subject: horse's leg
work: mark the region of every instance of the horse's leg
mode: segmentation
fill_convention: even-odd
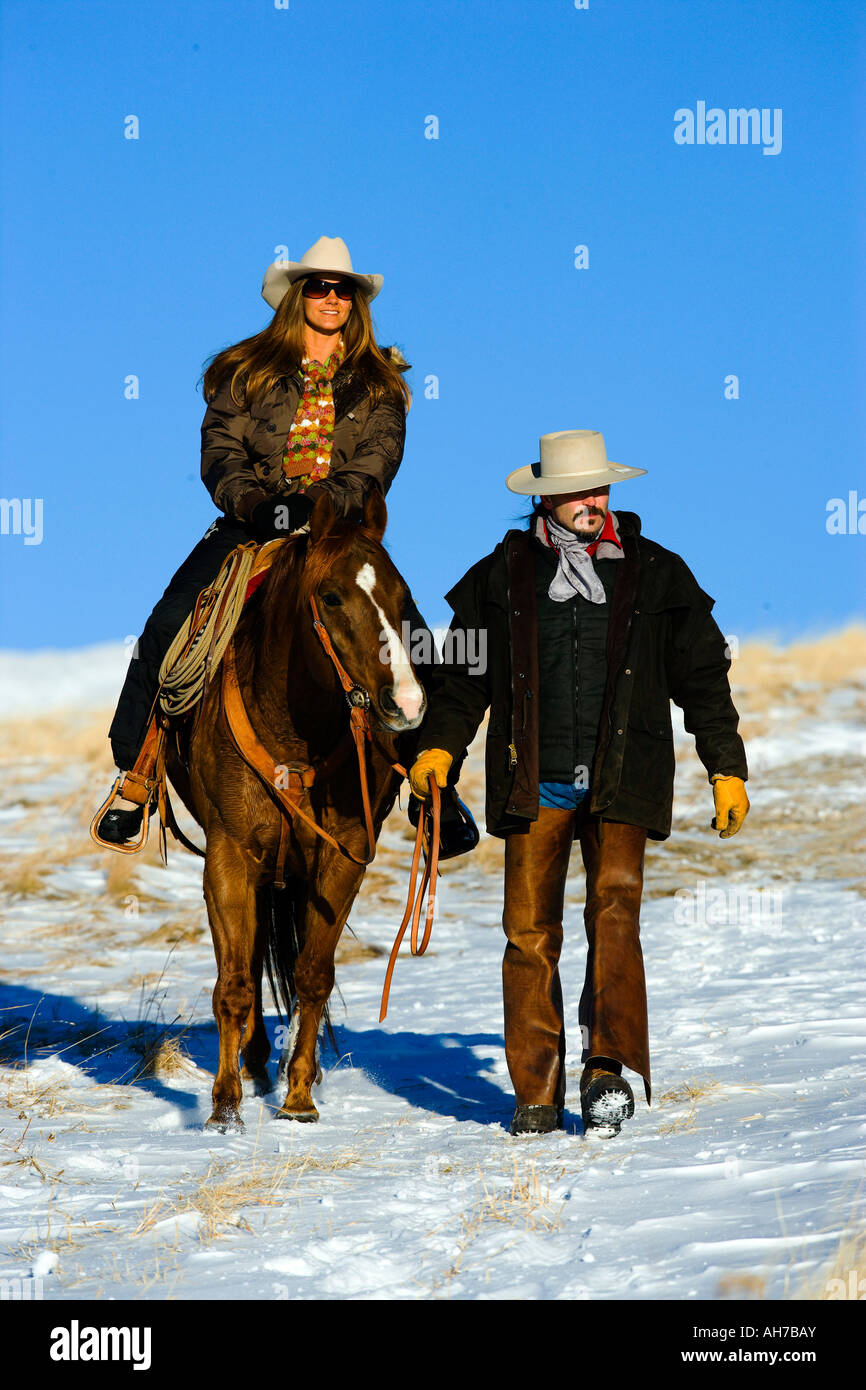
[[[241,1078],[255,1082],[256,1095],[264,1095],[273,1088],[267,1070],[267,1062],[272,1048],[264,1025],[262,1002],[262,985],[265,927],[262,921],[262,915],[270,910],[264,892],[259,897],[257,908],[257,923],[252,962],[253,980],[255,992],[253,1006],[249,1012],[241,1043],[241,1056],[243,1064]]]
[[[306,1121],[318,1121],[318,1111],[312,1099],[311,1088],[317,1078],[316,1044],[324,1010],[334,984],[334,958],[337,944],[363,877],[364,868],[329,848],[321,853],[316,876],[310,885],[305,920],[303,945],[295,967],[295,985],[297,997],[297,1033],[288,1072],[288,1094],[276,1117]]]
[[[213,1112],[206,1127],[242,1128],[239,1110],[242,1094],[238,1060],[241,1038],[255,1004],[254,966],[257,928],[255,870],[247,857],[220,827],[209,827],[204,875],[204,892],[213,938],[218,974],[213,996],[213,1009],[219,1032],[219,1065],[213,1089]]]

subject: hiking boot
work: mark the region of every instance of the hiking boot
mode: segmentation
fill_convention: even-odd
[[[612,1137],[618,1133],[624,1120],[632,1117],[634,1113],[634,1096],[630,1086],[620,1075],[597,1067],[585,1068],[580,1084],[581,1108],[585,1132],[596,1131],[600,1137]]]
[[[510,1127],[511,1135],[543,1134],[552,1132],[563,1127],[563,1108],[551,1105],[523,1105],[516,1108]]]
[[[441,790],[440,839],[439,858],[441,862],[471,851],[478,845],[480,836],[472,814],[459,797],[454,787],[447,787]],[[407,815],[413,827],[417,828],[422,803],[416,796],[410,795]],[[428,817],[425,829],[429,838],[432,833],[432,812],[428,802],[425,806],[425,813]]]

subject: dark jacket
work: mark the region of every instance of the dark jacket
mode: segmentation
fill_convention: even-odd
[[[595,558],[594,567],[605,591],[605,602],[595,603],[577,593],[563,602],[551,598],[548,591],[557,569],[557,551],[550,546],[534,543],[528,548],[534,566],[538,657],[538,733],[539,781],[574,782],[585,789],[594,754],[607,679],[606,643],[611,599],[619,560]]]
[[[713,605],[680,556],[640,536],[640,519],[633,513],[617,511],[624,557],[616,562],[606,639],[607,674],[590,782],[591,812],[605,819],[646,827],[651,839],[667,839],[671,826],[674,768],[670,699],[683,709],[686,729],[695,736],[697,753],[708,772],[747,778],[745,753],[729,688],[725,639],[711,615]],[[486,672],[475,674],[466,662],[446,664],[419,741],[419,749],[443,748],[459,762],[490,706],[486,746],[487,828],[495,836],[526,829],[539,815],[539,657],[534,564],[530,547],[541,545],[528,531],[513,530],[445,596],[454,611],[449,654],[476,650],[460,629],[486,631]]]
[[[217,507],[233,520],[247,524],[257,504],[269,498],[296,493],[300,480],[287,478],[282,468],[282,455],[303,388],[303,372],[280,379],[263,398],[241,411],[230,396],[230,377],[223,382],[206,408],[202,426],[201,475]],[[386,493],[401,462],[405,437],[405,411],[402,398],[390,398],[371,408],[367,382],[360,368],[342,365],[333,378],[335,420],[329,476],[306,489],[313,502],[323,490],[331,494],[338,517],[360,514],[371,479]],[[395,348],[382,349],[403,372],[409,366]]]

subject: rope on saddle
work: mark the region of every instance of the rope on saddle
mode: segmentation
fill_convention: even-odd
[[[242,611],[249,579],[256,561],[258,548],[253,542],[236,547],[226,558],[215,580],[199,596],[193,611],[176,635],[161,665],[159,702],[162,709],[169,716],[181,716],[197,704],[212,673],[218,665],[230,641]]]

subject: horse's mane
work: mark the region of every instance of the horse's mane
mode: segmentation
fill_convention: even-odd
[[[302,570],[300,575],[299,596],[302,602],[306,603],[334,565],[348,553],[360,537],[379,545],[380,538],[378,533],[357,522],[345,521],[337,523],[323,536],[314,543],[308,545]]]
[[[307,532],[289,537],[280,548],[257,592],[247,604],[237,631],[238,643],[251,655],[260,647],[268,633],[288,628],[308,602],[332,567],[349,552],[360,537],[379,544],[380,535],[358,522],[339,521],[314,543]]]

